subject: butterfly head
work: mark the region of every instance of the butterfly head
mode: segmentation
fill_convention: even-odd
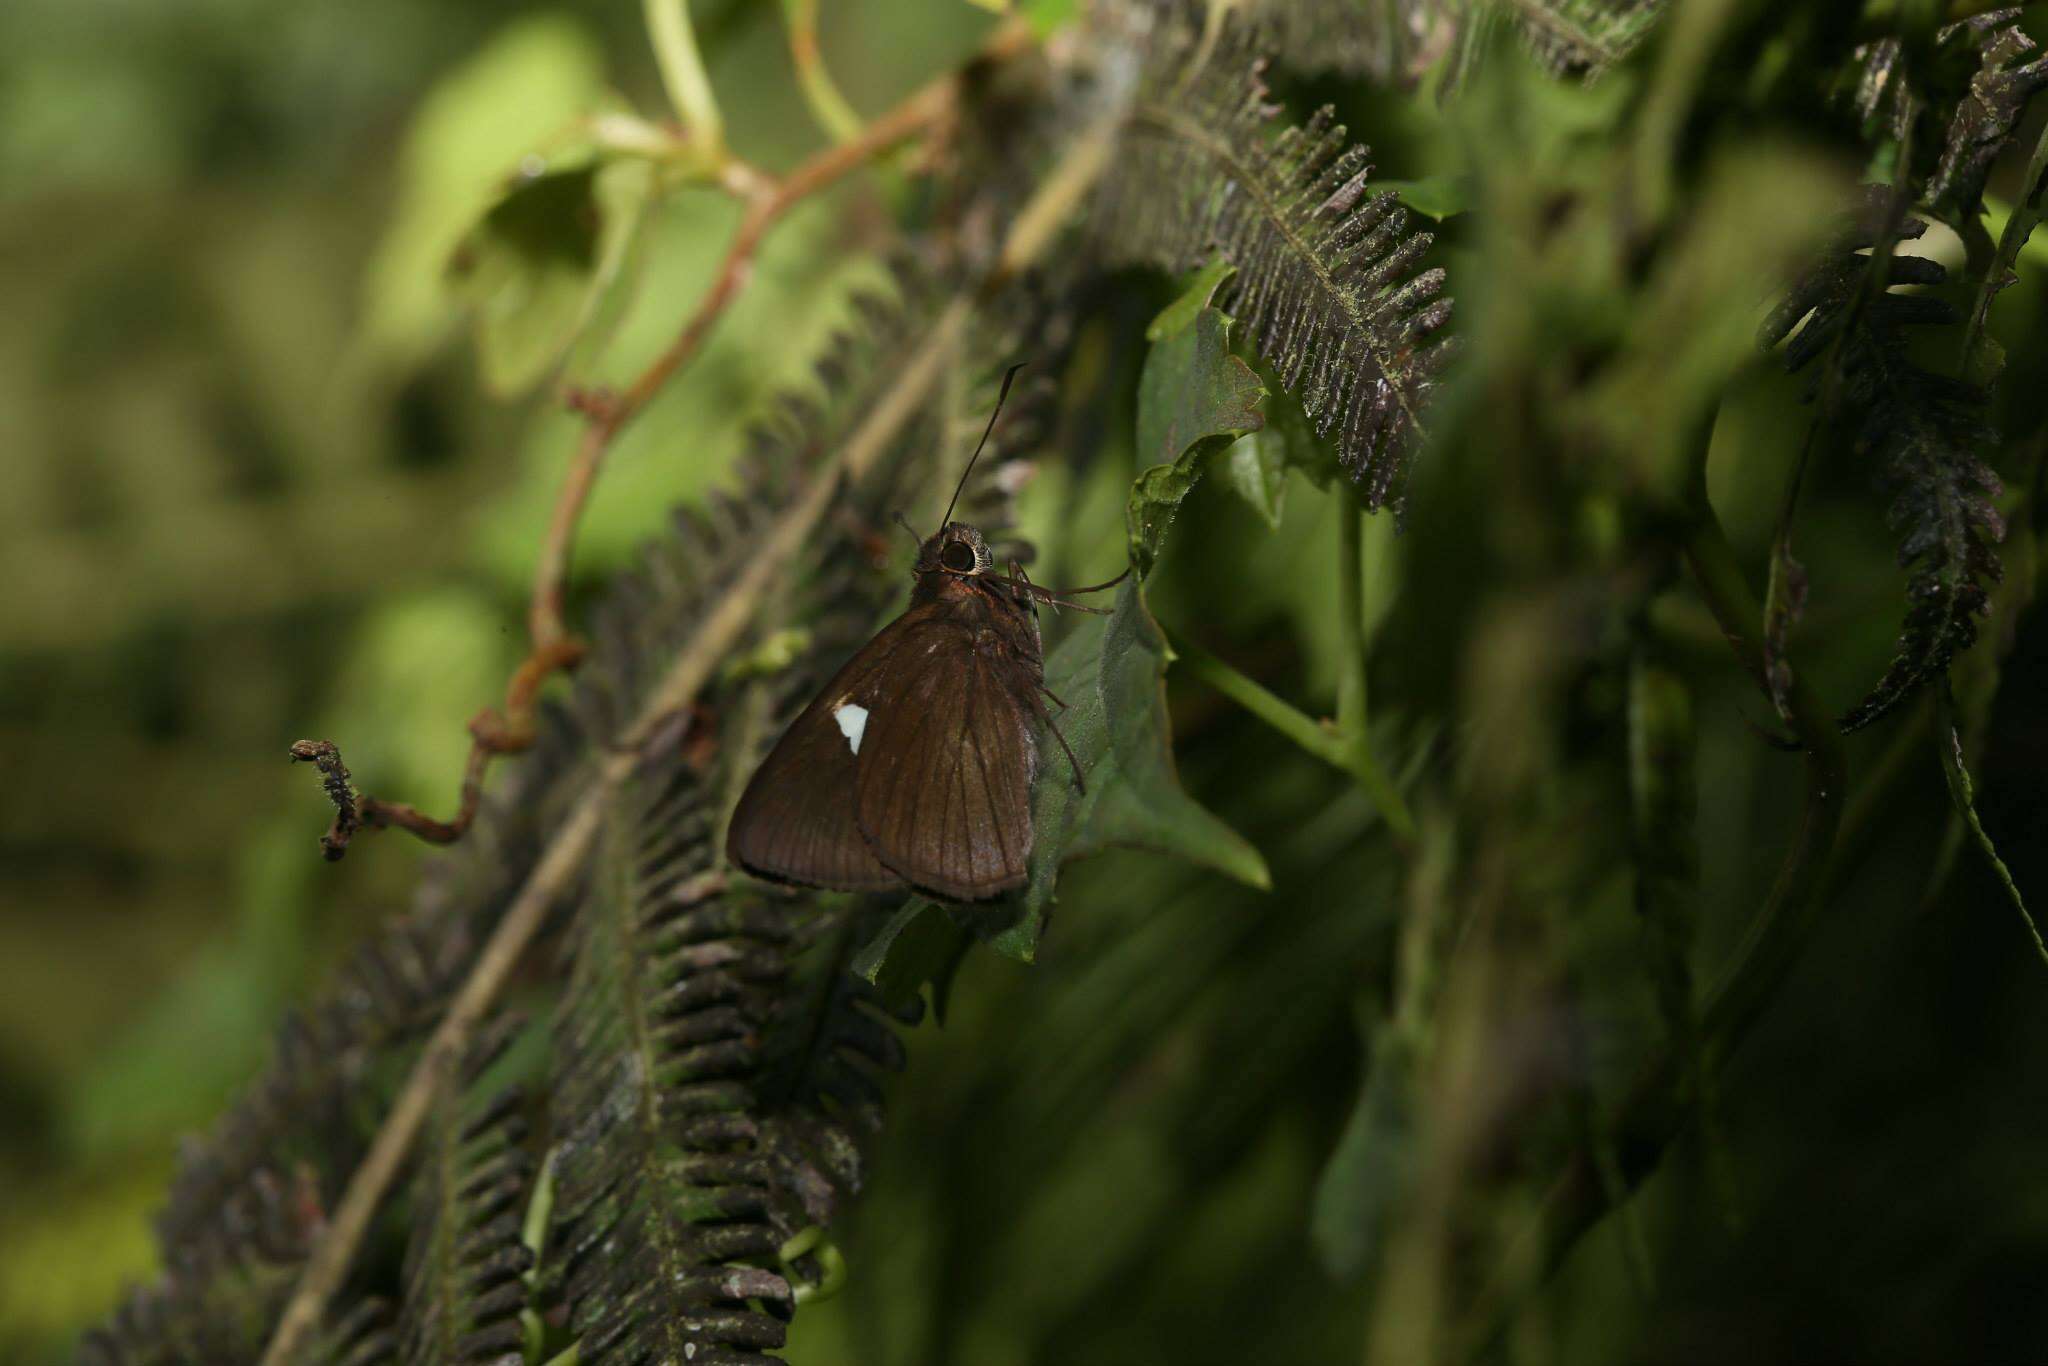
[[[972,526],[957,522],[949,522],[938,532],[921,544],[915,571],[920,577],[937,572],[967,576],[980,575],[992,567],[993,557],[980,532]]]

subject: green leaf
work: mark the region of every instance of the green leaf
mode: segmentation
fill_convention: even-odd
[[[1176,300],[1160,312],[1147,327],[1146,340],[1156,343],[1178,335],[1195,322],[1199,314],[1210,305],[1216,293],[1236,272],[1236,266],[1226,259],[1217,258],[1195,273]]]
[[[1122,585],[1113,613],[1100,631],[1084,626],[1065,639],[1046,662],[1047,686],[1068,704],[1054,719],[1079,765],[1086,789],[1077,789],[1065,749],[1049,734],[1040,742],[1040,776],[1031,802],[1035,836],[1028,883],[1016,901],[1005,906],[1006,923],[991,924],[984,908],[961,908],[1000,953],[1032,962],[1062,864],[1114,847],[1136,847],[1181,857],[1263,890],[1271,880],[1260,852],[1181,789],[1173,757],[1163,678],[1172,654],[1134,579]]]
[[[1199,479],[1206,461],[1264,423],[1260,408],[1267,391],[1247,364],[1229,351],[1230,318],[1218,310],[1202,306],[1191,324],[1155,344],[1147,356],[1140,383],[1137,429],[1137,458],[1148,463],[1133,482],[1126,513],[1131,562],[1140,577],[1150,572],[1178,506]]]
[[[945,1003],[953,972],[971,942],[971,936],[949,917],[944,907],[921,896],[908,900],[853,957],[850,970],[876,987],[891,1009],[913,1002],[926,981],[934,985],[934,1014],[944,1023]]]
[[[1476,181],[1470,174],[1452,174],[1412,180],[1377,180],[1372,183],[1375,191],[1389,191],[1395,194],[1403,205],[1421,215],[1440,222],[1471,210]]]
[[[397,205],[365,278],[365,341],[390,364],[402,369],[418,362],[444,335],[453,319],[443,277],[451,254],[504,191],[505,175],[527,156],[552,151],[557,169],[567,160],[547,142],[605,99],[600,45],[584,25],[559,15],[515,21],[439,82],[422,103],[399,152]]]
[[[1288,463],[1288,443],[1278,432],[1262,428],[1240,438],[1228,448],[1223,462],[1229,487],[1255,510],[1271,531],[1278,531],[1282,520]]]
[[[654,188],[654,167],[637,159],[601,163],[586,152],[565,159],[567,165],[520,176],[469,233],[450,259],[447,278],[452,295],[473,310],[484,378],[491,390],[507,396],[527,390],[555,365],[604,309],[608,285],[622,275]]]
[[[1401,1030],[1390,1025],[1367,1025],[1369,1067],[1355,1108],[1318,1182],[1311,1211],[1310,1235],[1326,1268],[1339,1280],[1353,1280],[1371,1264],[1391,1227],[1393,1218],[1412,1180],[1415,1166],[1415,1048]]]

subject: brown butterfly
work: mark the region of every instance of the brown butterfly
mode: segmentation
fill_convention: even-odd
[[[942,529],[919,544],[910,606],[855,655],[795,720],[752,777],[737,805],[726,842],[733,863],[771,880],[849,891],[919,890],[956,901],[992,898],[1024,884],[1034,836],[1029,800],[1038,769],[1037,731],[1043,725],[1059,740],[1080,787],[1080,769],[1045,704],[1064,705],[1045,688],[1036,606],[1041,602],[1095,611],[1064,600],[1066,594],[1098,591],[1119,582],[1056,592],[1031,583],[1013,564],[1009,577],[993,573],[993,556],[977,528],[942,518]],[[1002,411],[1000,395],[982,444]],[[1002,381],[1006,396],[1015,366]]]

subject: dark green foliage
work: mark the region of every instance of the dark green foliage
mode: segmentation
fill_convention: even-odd
[[[713,866],[716,791],[686,766],[664,777],[651,772],[624,797],[611,819],[580,919],[575,965],[558,1028],[552,1094],[557,1134],[555,1268],[585,1362],[757,1362],[779,1344],[796,1301],[789,1274],[812,1272],[808,1258],[785,1267],[780,1250],[805,1227],[828,1224],[860,1182],[862,1145],[881,1127],[874,1073],[901,1067],[903,1053],[889,1026],[870,1011],[871,989],[847,972],[855,936],[845,908],[829,911],[815,895],[794,899],[712,891],[698,880]]]
[[[399,1335],[406,1362],[515,1366],[521,1361],[524,1332],[519,1316],[529,1300],[525,1277],[533,1255],[522,1239],[522,1219],[531,1191],[534,1164],[524,1147],[526,1132],[522,1094],[515,1088],[484,1099],[472,1097],[472,1081],[454,1085],[437,1098],[411,1187],[412,1229],[406,1257]],[[503,1025],[487,1032],[467,1069],[472,1075],[487,1066],[509,1034]]]
[[[1981,454],[1996,444],[1981,386],[1924,368],[1910,353],[1909,330],[1959,322],[1954,306],[1936,295],[1893,293],[1898,285],[1941,285],[1945,268],[1927,257],[1869,250],[1886,241],[1886,215],[1881,198],[1796,288],[1765,324],[1761,340],[1771,346],[1791,336],[1784,363],[1795,372],[1824,359],[1813,380],[1824,420],[1837,422],[1891,494],[1890,520],[1903,533],[1897,560],[1910,570],[1907,613],[1894,659],[1876,686],[1840,720],[1845,731],[1876,721],[1946,669],[1956,654],[1972,644],[2001,568],[1995,548],[2005,529],[1993,501],[2002,485]],[[1926,224],[1908,218],[1895,229],[1896,241],[1918,240]]]
[[[1296,396],[1373,508],[1396,499],[1410,458],[1423,434],[1423,412],[1448,349],[1435,335],[1451,317],[1442,268],[1421,269],[1433,236],[1412,231],[1395,195],[1367,193],[1368,151],[1351,145],[1328,107],[1275,139],[1267,135],[1274,108],[1242,42],[1230,41],[1206,57],[1189,39],[1153,57],[1131,112],[1117,174],[1106,181],[1094,227],[1108,259],[1188,271],[1218,252],[1237,269],[1217,299],[1246,327],[1247,338]]]

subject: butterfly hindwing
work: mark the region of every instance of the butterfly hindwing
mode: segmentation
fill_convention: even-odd
[[[860,831],[881,861],[917,887],[956,899],[984,899],[1023,885],[1032,838],[1029,798],[1036,765],[1035,715],[1030,691],[1039,682],[1036,627],[1022,611],[977,592],[912,610],[925,615],[908,630],[886,673],[859,699],[868,708],[856,766],[855,808]]]

